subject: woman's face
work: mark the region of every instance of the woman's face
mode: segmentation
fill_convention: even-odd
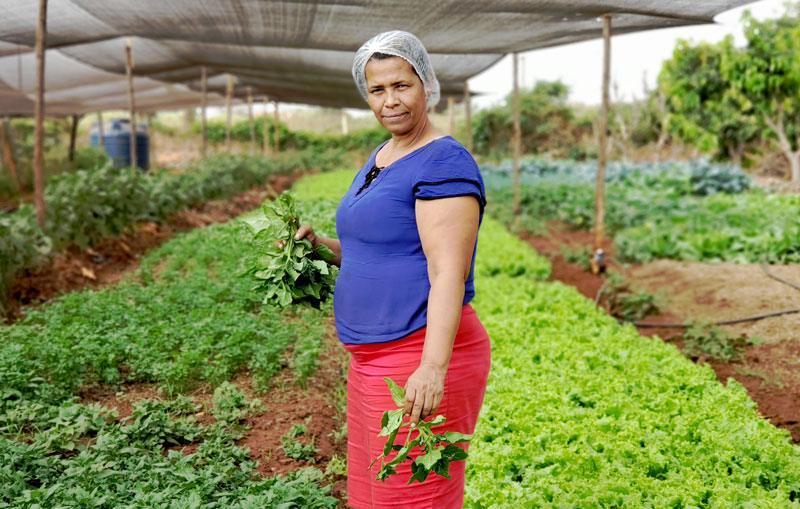
[[[423,84],[408,61],[399,57],[393,57],[385,59],[370,59],[366,65],[365,70],[367,89],[368,103],[379,122],[394,135],[403,135],[412,131],[426,116],[426,96]]]

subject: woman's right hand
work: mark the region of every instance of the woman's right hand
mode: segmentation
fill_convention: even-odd
[[[311,242],[312,248],[316,248],[319,244],[319,240],[312,227],[307,224],[302,224],[295,233],[294,238],[296,240],[300,240],[306,238]],[[285,245],[285,241],[282,240],[275,243],[277,247],[281,248]]]

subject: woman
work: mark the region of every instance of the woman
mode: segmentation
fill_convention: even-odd
[[[337,208],[336,225],[339,240],[317,236],[308,225],[303,225],[294,236],[327,245],[336,254],[333,263],[341,267],[334,292],[334,310],[337,335],[352,354],[348,375],[348,501],[354,508],[393,507],[438,508],[462,507],[465,461],[454,462],[450,467],[451,479],[432,474],[425,482],[404,485],[411,476],[409,462],[403,462],[385,482],[374,480],[379,464],[368,470],[369,463],[381,453],[386,438],[379,438],[381,412],[395,407],[383,377],[389,377],[406,388],[405,414],[413,425],[430,416],[441,413],[447,420],[433,431],[449,430],[472,434],[483,397],[489,366],[490,340],[469,303],[474,294],[473,271],[477,234],[485,203],[483,183],[476,163],[460,143],[436,130],[426,112],[439,101],[439,86],[424,47],[416,37],[400,30],[377,35],[358,50],[352,70],[356,84],[380,123],[391,133],[391,139],[376,149],[356,176]],[[402,444],[404,434],[394,441]]]

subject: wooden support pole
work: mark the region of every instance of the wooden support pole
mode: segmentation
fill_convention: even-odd
[[[513,96],[512,113],[513,125],[512,148],[512,194],[513,192],[512,205],[513,214],[515,217],[519,215],[520,194],[520,183],[519,170],[521,146],[520,109],[518,78],[518,53],[514,52],[512,57],[513,79]]]
[[[71,125],[69,146],[68,153],[68,159],[71,163],[74,160],[78,123],[81,117],[80,115],[75,114],[71,116]]]
[[[253,105],[252,88],[247,86],[248,115],[250,133],[251,145],[250,154],[253,155],[255,154],[256,135],[255,134],[255,125],[253,111]]]
[[[276,155],[280,153],[280,147],[279,124],[279,111],[278,102],[277,99],[274,103],[274,149]]]
[[[98,144],[99,148],[105,151],[104,140],[104,128],[102,112],[98,110],[97,114],[98,132]]]
[[[34,173],[34,199],[36,211],[37,222],[40,228],[44,228],[45,222],[44,184],[43,175],[43,149],[45,105],[44,100],[45,53],[47,26],[46,22],[47,14],[47,0],[39,0],[38,13],[38,19],[35,37],[36,77],[34,114],[35,118],[33,167]]]
[[[472,122],[471,115],[471,101],[470,92],[466,81],[464,84],[464,93],[465,115],[466,139],[466,147],[469,152],[472,152],[473,148]]]
[[[23,187],[17,169],[12,146],[11,126],[8,118],[4,118],[0,124],[0,144],[2,144],[3,155],[7,166],[14,181],[19,194],[23,194]]]
[[[232,112],[232,105],[234,89],[234,83],[233,76],[228,73],[226,91],[226,108],[227,112],[226,119],[226,139],[227,151],[231,151],[231,134]]]
[[[269,154],[269,116],[267,113],[267,103],[269,103],[269,97],[264,96],[264,112],[263,123],[261,127],[264,137],[264,157],[267,157]]]
[[[603,27],[604,51],[602,87],[602,103],[600,117],[598,139],[599,145],[598,149],[597,168],[595,187],[594,236],[594,255],[591,260],[592,272],[596,274],[605,271],[605,262],[602,248],[604,236],[605,188],[605,172],[607,153],[607,139],[609,104],[610,62],[611,14],[605,14],[603,18]]]
[[[451,96],[447,98],[448,118],[448,133],[451,137],[454,135],[455,128],[454,115],[454,105],[455,99]]]
[[[128,37],[126,45],[126,72],[128,83],[130,129],[130,155],[131,167],[135,168],[138,167],[137,155],[136,114],[133,80],[134,59],[133,58],[132,38]]]
[[[207,70],[205,66],[202,66],[201,71],[201,130],[202,134],[201,151],[201,155],[204,159],[207,154],[207,112],[206,114],[207,106]]]
[[[349,121],[347,113],[343,110],[341,110],[341,118],[342,130],[342,134],[346,135],[349,134]]]

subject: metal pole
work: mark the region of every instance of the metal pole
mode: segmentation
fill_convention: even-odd
[[[269,97],[264,96],[264,116],[262,120],[261,130],[265,132],[261,133],[264,135],[264,157],[267,157],[269,154],[269,116],[267,113],[267,104],[269,101]]]
[[[250,132],[251,145],[250,154],[253,155],[255,154],[255,125],[253,113],[253,107],[252,88],[247,86],[248,115]]]
[[[519,212],[520,194],[519,169],[519,163],[521,147],[520,108],[518,78],[518,53],[514,51],[512,60],[513,76],[513,110],[512,114],[513,120],[512,159],[512,173],[513,177],[512,181],[513,203],[512,208],[514,216],[518,216]]]
[[[131,167],[135,168],[138,167],[137,155],[136,130],[135,102],[133,82],[133,72],[134,64],[132,44],[132,38],[128,37],[126,45],[126,71],[128,82],[129,101],[130,113],[130,153]]]
[[[230,74],[228,74],[226,90],[226,104],[227,108],[226,125],[226,137],[227,151],[230,152],[231,148],[231,133],[232,111],[232,105],[234,86],[233,76]]]
[[[466,139],[466,147],[469,152],[472,152],[473,148],[472,130],[471,109],[471,103],[470,92],[466,81],[464,84],[464,93],[465,115]]]
[[[201,98],[201,128],[202,134],[201,151],[201,155],[204,159],[207,154],[207,117],[206,113],[207,107],[207,70],[205,66],[201,66],[201,91],[202,89]]]
[[[44,92],[45,59],[46,37],[47,0],[39,0],[38,19],[35,37],[36,78],[34,114],[35,118],[33,167],[34,171],[34,199],[38,225],[43,229],[45,222],[45,214],[43,170],[43,147],[44,129],[43,122],[45,113]]]
[[[596,274],[605,271],[605,262],[603,252],[605,199],[604,179],[605,175],[609,103],[610,63],[611,14],[605,14],[603,18],[604,59],[603,64],[602,103],[600,117],[598,139],[599,143],[595,189],[594,240],[594,255],[591,261],[592,272]]]
[[[274,103],[275,108],[274,109],[274,138],[275,154],[280,153],[280,147],[279,124],[279,109],[278,102],[277,99]]]

